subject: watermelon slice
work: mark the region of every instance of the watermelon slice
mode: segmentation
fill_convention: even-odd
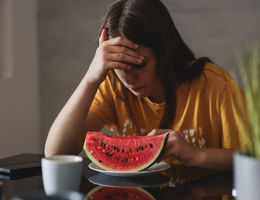
[[[125,137],[108,135],[104,133],[98,132],[88,132],[86,136],[84,147],[85,152],[91,161],[101,168],[106,170],[128,172],[137,172],[146,169],[154,163],[161,153],[167,141],[169,133],[164,134],[160,135],[148,136],[131,136]]]
[[[88,193],[85,199],[88,200],[102,200],[106,199],[111,200],[109,199],[118,200],[155,200],[155,198],[147,191],[141,188],[121,188],[109,187],[97,186]]]

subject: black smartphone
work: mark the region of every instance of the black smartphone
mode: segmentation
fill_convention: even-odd
[[[1,159],[0,160],[0,178],[9,179],[22,177],[26,177],[32,175],[37,175],[41,173],[41,158],[45,156],[42,154],[23,153],[25,154],[21,154]]]

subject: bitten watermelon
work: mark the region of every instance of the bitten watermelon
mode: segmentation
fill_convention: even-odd
[[[104,133],[98,132],[88,132],[86,136],[84,147],[85,152],[91,161],[101,168],[106,170],[128,172],[137,172],[145,169],[153,164],[159,156],[163,149],[167,141],[168,137],[168,133],[160,135],[148,136],[129,136],[125,137],[108,135]]]
[[[109,187],[97,186],[88,193],[85,199],[88,200],[102,200],[106,199],[111,200],[109,199],[118,200],[155,200],[155,198],[147,191],[141,188],[121,188]]]

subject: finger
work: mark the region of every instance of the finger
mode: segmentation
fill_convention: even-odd
[[[140,45],[136,44],[133,42],[127,39],[122,37],[123,36],[118,36],[120,37],[113,38],[109,40],[106,41],[106,44],[109,45],[115,45],[119,46],[117,45],[128,47],[128,48],[136,50],[139,46]]]
[[[115,62],[111,62],[108,64],[110,70],[111,69],[117,69],[126,70],[130,70],[132,68],[131,65],[126,64],[126,63]]]
[[[110,55],[106,58],[108,59],[115,62],[119,62],[133,64],[139,65],[143,63],[143,59],[142,59],[138,57],[138,58],[131,56],[121,53],[115,53],[111,54],[108,54]]]
[[[102,29],[101,36],[100,34],[99,41],[99,46],[105,41],[107,40],[107,30],[106,29]]]
[[[157,130],[159,129],[153,129],[149,134],[148,132],[148,136],[156,135],[157,134]]]
[[[179,131],[173,131],[173,134],[175,135],[179,135],[184,138],[185,138],[185,136],[183,132]]]
[[[169,129],[154,129],[147,135],[150,136],[155,135],[164,134],[173,130]]]
[[[157,164],[158,163],[170,156],[169,152],[166,148],[161,155],[156,159]]]
[[[163,155],[161,155],[156,159],[156,163],[158,163],[165,159]]]
[[[107,51],[111,53],[121,53],[131,56],[142,59],[144,59],[144,56],[141,55],[136,51],[125,46],[107,46]]]
[[[154,162],[158,163],[162,162],[161,161],[165,159],[165,158],[161,156],[160,155],[156,161]]]

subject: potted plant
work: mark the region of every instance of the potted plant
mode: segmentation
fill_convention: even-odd
[[[244,85],[246,99],[248,112],[248,116],[241,119],[241,123],[244,134],[248,144],[246,149],[242,149],[234,154],[234,186],[236,194],[238,200],[260,200],[260,50],[259,46],[254,46],[247,54],[239,58],[239,62],[238,63],[240,76]]]

